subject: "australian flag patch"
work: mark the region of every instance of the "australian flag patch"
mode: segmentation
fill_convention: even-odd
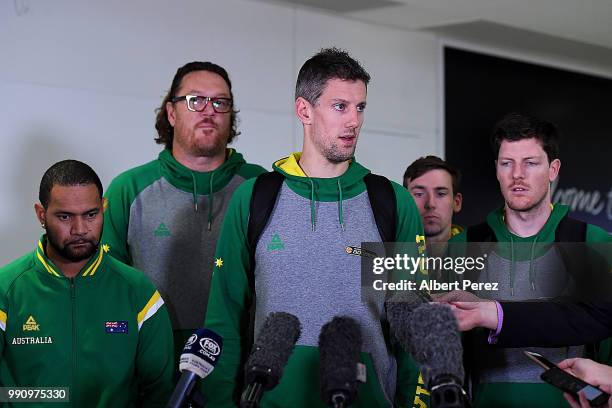
[[[105,323],[105,327],[106,333],[128,333],[128,322],[126,321],[108,321],[106,322]]]

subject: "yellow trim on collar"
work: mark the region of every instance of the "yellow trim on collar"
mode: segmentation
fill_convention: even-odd
[[[43,256],[44,252],[44,249],[41,241],[39,239],[38,244],[38,249],[36,254],[38,259],[47,271],[49,273],[52,275],[59,277],[61,276],[58,272],[53,269],[46,261]]]
[[[99,254],[95,262],[90,265],[82,275],[83,276],[93,276],[97,270],[102,260],[103,256],[105,252],[104,250],[100,249]]]
[[[286,173],[290,175],[302,177],[308,177],[299,165],[299,161],[301,157],[302,152],[296,152],[291,154],[291,155],[284,159],[279,160],[274,164]]]
[[[103,245],[99,251],[99,253],[96,259],[82,274],[82,276],[93,276],[97,271],[102,261],[104,253],[108,251],[108,245]],[[49,273],[54,276],[61,277],[62,275],[55,270],[46,260],[44,256],[44,249],[41,241],[39,239],[38,244],[38,249],[36,255],[38,259],[47,271]]]

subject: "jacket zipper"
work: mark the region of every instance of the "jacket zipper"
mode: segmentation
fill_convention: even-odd
[[[75,283],[74,278],[70,278],[70,289],[71,301],[72,323],[72,369],[71,388],[69,392],[71,401],[75,401],[76,396],[74,392],[76,389],[75,384],[75,380],[77,373],[76,371],[77,367],[76,360],[77,356],[76,349],[77,351],[76,336],[76,308],[75,301],[76,297],[75,288]],[[69,404],[74,406],[74,403]]]

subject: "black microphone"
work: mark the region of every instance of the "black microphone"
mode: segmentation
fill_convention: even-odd
[[[406,323],[408,318],[410,317],[416,308],[424,304],[432,301],[431,296],[425,291],[409,290],[407,291],[396,291],[390,298],[385,301],[385,305],[387,317],[392,332],[397,340],[404,348],[408,352],[410,352],[406,346],[411,343],[410,338],[411,334]]]
[[[462,360],[463,352],[461,340],[457,322],[450,308],[446,305],[426,303],[416,308],[408,319],[403,323],[410,334],[408,343],[401,335],[398,339],[404,348],[410,351],[414,359],[420,367],[426,386],[430,392],[430,400],[432,408],[463,408],[471,406],[463,387],[464,370]]]
[[[322,327],[319,339],[321,392],[323,400],[329,407],[340,408],[349,406],[357,396],[358,380],[358,371],[357,366],[360,361],[360,355],[362,340],[360,327],[357,321],[349,317],[337,316]]]
[[[167,405],[167,408],[180,408],[190,402],[195,392],[195,386],[197,378],[203,378],[211,373],[218,361],[222,347],[222,338],[214,332],[208,329],[203,328],[198,330],[190,336],[185,345],[179,361],[179,369],[182,373],[178,383]]]
[[[301,333],[300,323],[297,317],[291,314],[283,312],[273,312],[268,315],[258,335],[246,364],[246,387],[241,395],[240,408],[258,407],[264,392],[276,387],[282,376],[284,367]]]

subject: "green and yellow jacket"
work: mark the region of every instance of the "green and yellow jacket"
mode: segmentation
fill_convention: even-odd
[[[75,278],[66,278],[45,254],[45,236],[34,251],[0,269],[0,385],[4,387],[68,387],[71,407],[132,407],[138,404],[146,407],[165,406],[172,392],[172,374],[174,370],[172,332],[166,308],[162,299],[152,283],[140,272],[116,260],[107,253],[109,246],[103,245]],[[46,403],[41,406],[53,406]]]

